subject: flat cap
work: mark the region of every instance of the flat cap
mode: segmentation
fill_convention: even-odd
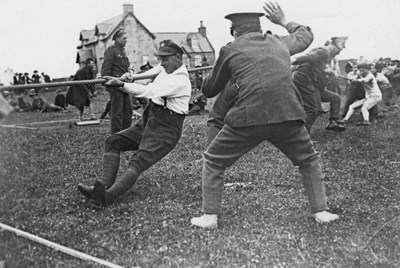
[[[160,47],[157,53],[158,56],[167,56],[171,55],[180,54],[182,55],[184,52],[182,48],[175,43],[170,40],[165,40],[160,43]]]

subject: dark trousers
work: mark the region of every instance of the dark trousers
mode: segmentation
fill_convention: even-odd
[[[283,123],[233,128],[225,124],[221,130],[211,143],[204,154],[204,162],[202,174],[202,180],[203,212],[207,214],[221,214],[222,210],[222,196],[224,181],[224,173],[227,167],[231,166],[242,156],[264,141],[269,141],[274,145],[290,159],[294,165],[298,166],[303,179],[303,184],[310,203],[311,211],[314,213],[327,210],[325,191],[322,179],[322,173],[319,154],[314,149],[310,137],[302,121],[288,121]]]
[[[296,69],[293,73],[293,81],[302,98],[303,104],[304,109],[306,114],[306,119],[305,126],[309,133],[311,129],[317,118],[319,114],[320,108],[320,99],[316,93],[317,89],[314,85],[313,79],[305,72]]]
[[[105,154],[103,160],[103,176],[102,183],[106,186],[107,190],[108,202],[126,192],[134,184],[141,173],[156,163],[173,150],[179,141],[185,116],[174,113],[169,110],[150,102],[146,107],[140,120],[133,126],[120,132],[111,135],[106,139],[105,146]],[[119,166],[120,151],[134,151],[129,163],[127,170],[119,177],[115,179]]]
[[[136,124],[129,128],[119,132],[113,135],[121,138],[115,138],[112,144],[106,144],[106,152],[108,148],[115,149],[119,151],[135,151],[130,160],[129,167],[132,167],[140,173],[142,172],[158,161],[171,151],[177,144],[181,136],[182,127],[185,116],[176,114],[163,107],[150,102],[144,111],[142,116]]]
[[[110,113],[111,107],[111,101],[109,101],[111,100],[107,101],[104,112],[102,114],[100,117],[100,119],[104,119],[107,115],[108,114]]]
[[[110,92],[111,108],[110,114],[111,118],[111,132],[112,134],[131,127],[132,121],[132,107],[131,102],[130,95],[115,89]]]
[[[336,120],[340,118],[340,111],[341,99],[340,95],[334,92],[327,90],[321,90],[323,91],[316,90],[319,91],[320,99],[321,102],[325,102],[330,103],[330,120]]]
[[[212,141],[221,129],[222,129],[226,115],[229,110],[234,104],[238,97],[238,89],[234,85],[228,84],[225,89],[218,94],[215,99],[207,120],[206,141],[206,148],[210,145]]]

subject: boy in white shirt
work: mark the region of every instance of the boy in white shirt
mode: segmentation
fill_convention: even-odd
[[[359,63],[357,65],[361,78],[354,78],[351,82],[360,82],[365,90],[365,98],[360,100],[356,101],[349,106],[349,109],[345,117],[341,122],[346,123],[351,117],[354,113],[356,108],[361,107],[361,111],[364,119],[364,121],[357,124],[357,126],[369,126],[372,124],[369,120],[369,110],[376,105],[380,101],[382,100],[382,95],[375,77],[370,71],[371,65],[367,63]]]

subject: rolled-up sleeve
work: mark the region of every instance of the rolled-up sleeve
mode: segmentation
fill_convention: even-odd
[[[136,83],[125,83],[124,88],[131,94],[136,97],[143,98],[148,98],[150,99],[158,97],[170,97],[174,96],[175,97],[184,90],[187,86],[188,76],[184,74],[176,74],[173,78],[167,79],[163,79],[160,81],[155,80],[153,83],[149,83],[148,85],[144,85]]]

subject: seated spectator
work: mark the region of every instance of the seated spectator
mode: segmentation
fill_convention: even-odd
[[[195,97],[195,98],[192,103],[189,103],[189,115],[201,114],[199,113],[204,110],[206,105],[207,105],[207,99],[202,93]]]
[[[46,100],[41,97],[39,97],[37,92],[33,89],[32,88],[29,92],[29,96],[31,96],[33,100],[31,106],[31,111],[48,112],[55,112],[63,110],[64,109],[60,107],[53,104],[49,104]]]
[[[25,111],[29,111],[31,110],[30,103],[25,102],[25,101],[22,95],[18,96],[17,97],[17,104],[19,108],[19,111],[23,112]]]
[[[64,94],[63,94],[61,89],[57,89],[56,91],[56,95],[54,103],[54,105],[58,106],[64,109],[66,109],[67,105],[66,104],[66,98]]]

